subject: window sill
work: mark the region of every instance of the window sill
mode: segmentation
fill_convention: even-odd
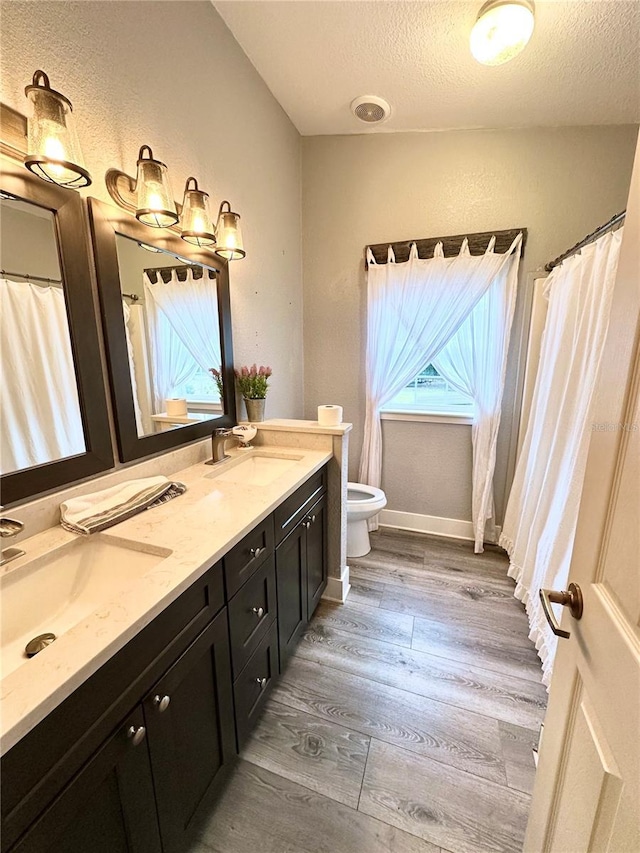
[[[474,421],[473,415],[456,413],[437,412],[382,411],[380,415],[381,420],[432,423],[444,423],[462,425],[472,425]]]

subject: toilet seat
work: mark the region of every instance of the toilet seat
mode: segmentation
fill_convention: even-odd
[[[358,509],[366,509],[372,506],[374,503],[383,500],[386,504],[386,496],[382,489],[358,483],[348,482],[347,487],[347,503],[349,508]]]

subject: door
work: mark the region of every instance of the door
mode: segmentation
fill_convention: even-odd
[[[161,848],[147,742],[142,710],[139,706],[88,762],[12,849],[11,853],[132,853],[160,853]]]
[[[307,566],[307,618],[310,619],[317,607],[326,585],[325,535],[326,527],[326,498],[322,498],[310,511],[306,520],[307,530],[307,544],[306,548]]]
[[[276,549],[276,581],[278,605],[278,627],[280,670],[283,670],[298,641],[306,625],[307,603],[306,531],[302,521]]]
[[[143,703],[164,853],[187,850],[192,822],[199,806],[215,788],[223,768],[235,753],[232,688],[228,634],[227,612],[225,608],[199,636],[155,686]]]
[[[600,376],[589,456],[569,580],[579,585],[584,597],[583,617],[577,622],[565,609],[561,626],[571,634],[560,642],[551,685],[548,710],[524,848],[527,853],[584,853],[591,850],[630,853],[640,850],[640,366],[638,347],[640,332],[639,244],[640,222],[640,159],[637,154],[614,294],[611,319]]]

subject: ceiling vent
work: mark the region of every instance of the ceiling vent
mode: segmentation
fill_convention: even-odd
[[[391,108],[387,101],[379,97],[371,95],[365,95],[354,99],[351,104],[351,109],[355,116],[361,121],[368,124],[380,123],[386,121],[389,117],[391,113]]]

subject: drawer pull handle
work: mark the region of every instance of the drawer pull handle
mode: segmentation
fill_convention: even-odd
[[[252,612],[256,615],[258,619],[260,619],[264,616],[265,612],[264,608],[260,607],[252,607]]]
[[[143,726],[135,727],[137,726],[131,725],[127,731],[127,736],[131,741],[133,746],[136,747],[142,743],[146,736],[146,728]]]
[[[261,689],[265,689],[268,679],[263,677],[264,678],[257,678],[255,679]]]
[[[166,711],[169,706],[170,702],[170,695],[165,695],[161,696],[156,694],[153,699],[153,703],[156,707],[160,713]]]
[[[251,548],[250,550],[251,558],[254,559],[258,558],[261,555],[266,551],[266,547],[258,547],[256,548]]]

